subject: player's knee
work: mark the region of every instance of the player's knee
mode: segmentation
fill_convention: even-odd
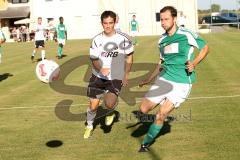
[[[149,110],[147,107],[141,106],[140,107],[140,111],[145,114],[147,114]]]
[[[157,113],[156,116],[156,121],[159,122],[164,122],[164,121],[166,117],[166,115],[162,113]]]
[[[109,109],[113,109],[115,107],[116,103],[117,102],[112,102],[106,101],[105,103],[105,107]]]

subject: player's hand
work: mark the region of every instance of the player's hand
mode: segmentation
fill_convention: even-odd
[[[57,38],[54,38],[54,41],[57,42],[58,42]]]
[[[186,63],[186,69],[187,69],[189,73],[193,72],[193,71],[195,67],[193,63],[188,60]]]
[[[110,72],[110,69],[108,68],[101,68],[100,73],[104,76],[108,76]]]
[[[142,87],[147,84],[151,82],[151,80],[147,79],[144,80],[139,83],[139,87]]]

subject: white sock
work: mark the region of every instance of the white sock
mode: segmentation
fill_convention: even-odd
[[[36,51],[34,50],[33,49],[32,56],[35,56]]]
[[[1,64],[2,55],[0,52],[0,62]]]
[[[45,57],[45,50],[42,50],[41,53],[41,57],[43,61]]]
[[[94,119],[96,115],[96,111],[91,111],[90,108],[90,106],[87,110],[87,127],[92,128],[93,128],[93,125]]]

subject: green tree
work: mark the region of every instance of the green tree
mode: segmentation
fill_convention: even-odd
[[[214,12],[220,12],[221,7],[220,6],[219,4],[212,4],[211,7],[211,11]]]

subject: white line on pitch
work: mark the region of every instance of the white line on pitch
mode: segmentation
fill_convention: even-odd
[[[233,98],[240,97],[240,95],[231,95],[227,96],[214,96],[198,97],[193,97],[187,98],[190,100],[208,99],[212,99],[225,98]],[[44,106],[39,106],[23,107],[10,107],[0,108],[0,110],[4,110],[19,109],[27,109],[42,108],[55,108],[56,106],[56,104],[52,104],[54,105]],[[70,106],[88,106],[89,104],[87,103],[85,104],[71,104]],[[141,99],[137,98],[136,100],[136,104],[137,103],[141,102]],[[119,104],[126,104],[126,102],[119,102]],[[62,107],[67,106],[68,106],[70,105],[61,105]],[[15,105],[5,105],[8,106],[17,106]]]

